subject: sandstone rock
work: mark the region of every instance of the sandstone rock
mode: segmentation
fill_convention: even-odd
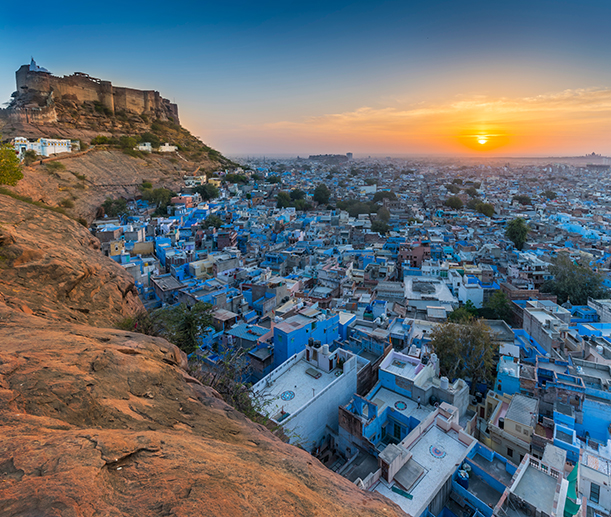
[[[0,250],[0,467],[0,513],[3,517],[184,516],[403,516],[395,504],[379,495],[365,492],[324,467],[308,453],[284,443],[222,401],[216,392],[200,384],[185,372],[186,359],[183,353],[165,340],[103,327],[139,306],[128,278],[117,264],[100,256],[86,231],[68,218],[0,196],[0,218],[3,238]],[[22,312],[26,304],[36,315]],[[86,313],[73,307],[88,308]]]
[[[112,324],[142,308],[131,276],[110,259],[100,254],[98,241],[81,225],[63,215],[0,195],[0,290],[7,304],[18,309],[51,319],[78,322],[99,326]]]

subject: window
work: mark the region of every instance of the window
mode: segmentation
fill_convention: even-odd
[[[524,435],[527,436],[529,435],[528,429],[524,429],[523,432]]]
[[[590,499],[593,503],[598,504],[599,502],[600,490],[600,486],[594,483],[591,483],[590,495]]]
[[[316,322],[312,322],[312,330],[315,330],[317,325],[317,323]]]
[[[518,433],[521,433],[522,432],[522,428],[521,425],[517,424],[516,423],[515,428]]]
[[[508,447],[507,450],[507,456],[511,458],[513,458],[513,449],[512,449]]]

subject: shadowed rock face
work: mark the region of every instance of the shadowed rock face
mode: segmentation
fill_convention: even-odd
[[[81,225],[63,215],[0,195],[0,298],[8,305],[25,313],[38,315],[49,319],[85,323],[97,326],[108,326],[142,308],[132,277],[111,260],[100,253],[99,242]]]
[[[86,231],[65,218],[0,195],[0,363],[0,515],[5,516],[235,516],[386,516],[403,515],[399,508],[381,496],[364,492],[325,468],[309,454],[284,443],[223,402],[215,392],[187,375],[185,355],[165,340],[102,327],[140,307],[129,279],[117,264],[99,255]]]

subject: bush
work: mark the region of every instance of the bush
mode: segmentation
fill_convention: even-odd
[[[65,168],[66,168],[64,164],[58,161],[53,161],[45,164],[47,169],[54,172],[61,170],[65,170]]]
[[[445,205],[449,207],[450,208],[458,210],[463,208],[463,203],[461,199],[456,196],[452,196],[445,200]]]
[[[71,199],[67,198],[65,199],[64,199],[59,203],[60,205],[61,206],[65,208],[74,208],[74,201]]]
[[[26,166],[28,166],[35,162],[38,159],[35,151],[33,150],[27,150],[26,152],[25,150],[23,161]]]

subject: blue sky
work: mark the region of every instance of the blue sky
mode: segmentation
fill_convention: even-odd
[[[116,85],[153,89],[178,103],[183,124],[208,143],[229,154],[288,152],[300,153],[335,152],[450,152],[438,126],[429,145],[409,138],[388,138],[389,144],[371,137],[375,127],[361,119],[359,131],[329,123],[339,117],[349,118],[365,109],[405,113],[426,105],[440,112],[457,101],[510,99],[519,105],[531,97],[559,94],[564,91],[601,90],[611,87],[611,69],[608,56],[611,34],[603,25],[611,16],[611,1],[522,1],[507,2],[459,1],[327,2],[152,2],[141,4],[114,1],[76,4],[65,2],[29,2],[23,16],[2,16],[0,29],[0,102],[7,101],[14,88],[14,71],[31,57],[58,76],[78,71],[113,81]],[[563,141],[544,143],[543,154],[567,148]],[[598,109],[596,132],[607,128]],[[587,143],[589,136],[583,134],[578,141]],[[611,154],[611,148],[596,150]]]

